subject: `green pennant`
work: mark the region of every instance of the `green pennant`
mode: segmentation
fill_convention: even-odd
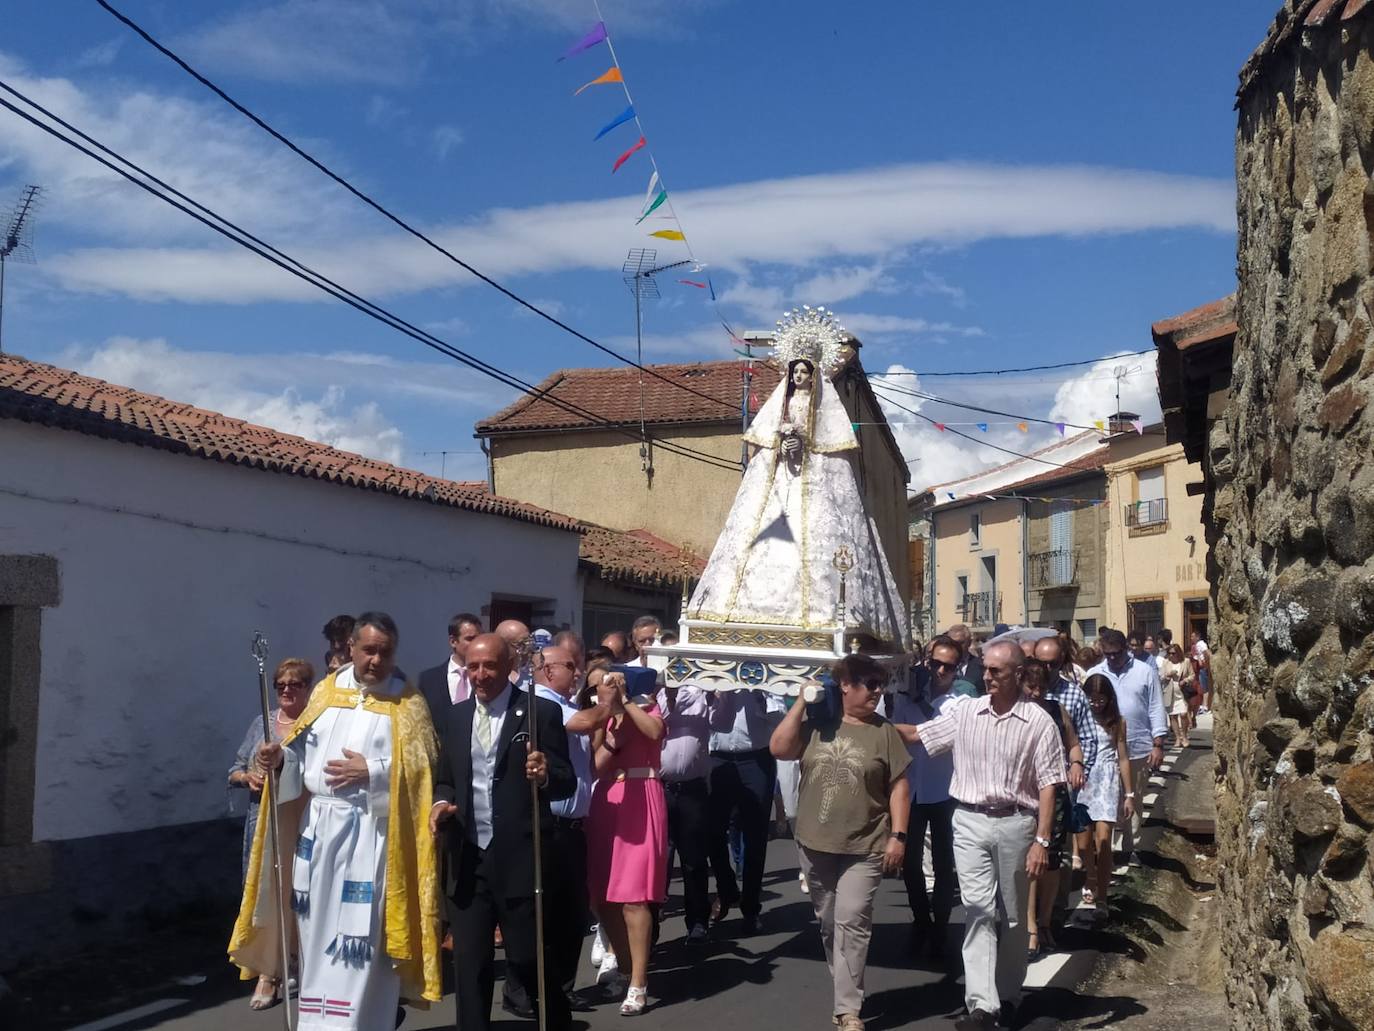
[[[667,197],[666,190],[660,190],[658,194],[636,222],[636,226],[641,223],[660,206],[666,201]]]

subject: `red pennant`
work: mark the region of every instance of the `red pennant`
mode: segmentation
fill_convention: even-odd
[[[937,430],[943,432],[946,428],[945,424],[937,422],[934,424]]]
[[[612,172],[616,172],[636,151],[642,148],[646,145],[646,139],[642,135],[637,142],[617,159],[613,167]]]
[[[707,289],[707,284],[703,282],[699,282],[686,279],[681,279],[677,282],[681,284],[687,285],[703,289]]]

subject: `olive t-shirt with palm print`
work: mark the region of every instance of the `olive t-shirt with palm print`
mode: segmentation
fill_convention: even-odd
[[[873,723],[854,724],[843,722],[822,728],[810,722],[803,723],[803,747],[795,836],[799,844],[813,851],[857,855],[881,854],[885,849],[890,830],[888,795],[891,784],[903,775],[912,758],[896,729],[887,721],[877,717]]]

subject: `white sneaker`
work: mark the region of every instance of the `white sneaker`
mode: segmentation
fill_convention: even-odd
[[[606,951],[599,924],[594,925],[594,940],[591,948],[590,957],[590,964],[594,967],[600,968],[605,957]]]
[[[805,872],[799,872],[799,887],[802,894],[809,894],[809,887]]]
[[[597,979],[598,984],[615,983],[626,978],[619,970],[617,958],[613,952],[606,951],[598,972]]]

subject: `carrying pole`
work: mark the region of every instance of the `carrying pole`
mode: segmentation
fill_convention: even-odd
[[[286,871],[281,853],[278,811],[279,780],[276,770],[267,770],[269,799],[268,812],[268,836],[273,862],[273,881],[272,896],[277,909],[277,921],[279,928],[280,985],[282,993],[282,1008],[286,1031],[295,1031],[292,1015],[289,985],[290,967],[290,947],[288,943],[287,916],[289,909],[284,903],[282,887]],[[266,743],[273,742],[271,706],[266,668],[269,643],[260,631],[255,631],[252,643],[252,652],[257,664],[259,682],[263,738]]]
[[[532,823],[536,957],[537,1023],[540,1031],[546,1031],[547,1027],[543,876],[542,871],[542,845],[540,787],[536,781],[530,780]],[[527,736],[529,752],[539,751],[536,713],[537,705],[534,676],[543,663],[542,649],[532,636],[519,643],[519,652],[522,679],[529,684]]]

